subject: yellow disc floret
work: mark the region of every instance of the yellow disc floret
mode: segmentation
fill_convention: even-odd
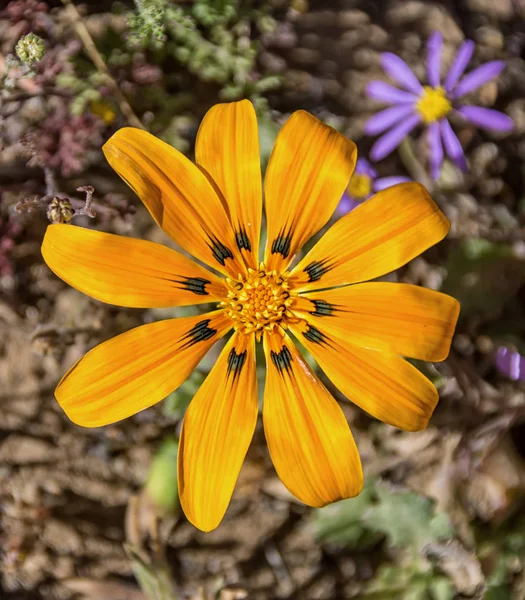
[[[228,289],[227,298],[221,302],[227,315],[232,319],[235,330],[246,334],[255,333],[258,342],[265,330],[271,333],[277,326],[286,327],[287,321],[294,318],[290,308],[294,301],[290,293],[290,285],[287,280],[286,276],[280,274],[276,271],[266,271],[262,263],[258,270],[249,268],[247,276],[241,276],[236,280],[226,278],[226,284]]]
[[[370,195],[372,191],[372,179],[368,175],[360,173],[354,173],[351,178],[347,190],[348,194],[357,200],[363,200],[367,199]]]
[[[429,86],[424,86],[422,94],[416,104],[416,108],[425,123],[430,123],[440,119],[447,115],[451,111],[452,105],[446,94],[445,90],[441,87],[434,88]]]

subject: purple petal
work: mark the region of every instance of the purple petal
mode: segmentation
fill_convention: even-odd
[[[385,82],[379,81],[372,81],[367,85],[366,92],[370,98],[391,104],[402,103],[413,103],[417,100],[417,96],[409,92],[403,91]]]
[[[386,133],[375,142],[371,149],[370,155],[372,160],[376,161],[380,160],[390,154],[401,142],[420,122],[420,118],[418,114],[413,114]]]
[[[433,87],[440,87],[440,82],[441,60],[443,38],[441,33],[435,30],[429,38],[427,44],[427,71],[429,84]]]
[[[506,347],[499,347],[496,353],[495,363],[499,371],[514,381],[525,380],[525,358],[518,353]]]
[[[406,89],[416,94],[420,94],[422,90],[422,86],[417,78],[406,62],[396,55],[392,53],[383,53],[381,57],[381,64],[386,73],[396,82]]]
[[[491,61],[475,69],[463,77],[451,94],[453,98],[458,98],[473,91],[499,75],[505,67],[505,61]]]
[[[435,121],[429,124],[428,135],[430,158],[431,176],[436,180],[439,178],[440,170],[443,160],[443,156],[444,156],[440,130],[438,121]]]
[[[451,92],[459,79],[463,74],[473,54],[475,47],[473,40],[466,40],[459,49],[451,66],[448,72],[444,86],[447,92]]]
[[[410,182],[411,180],[409,178],[401,176],[392,176],[388,177],[385,177],[377,179],[374,184],[373,189],[376,192],[380,191],[387,188],[391,187],[400,183]]]
[[[501,132],[508,132],[512,130],[514,126],[512,119],[503,113],[495,110],[482,107],[472,106],[462,106],[456,110],[460,114],[471,123],[480,127]]]
[[[414,104],[402,104],[400,105],[392,106],[377,113],[368,120],[364,127],[364,132],[369,135],[376,135],[385,131],[414,112]]]
[[[349,212],[355,208],[361,203],[345,192],[341,198],[336,210],[337,214],[343,215]]]
[[[464,153],[460,142],[447,119],[442,119],[440,122],[440,126],[445,152],[462,171],[467,171],[467,165]]]
[[[369,161],[363,158],[359,158],[357,161],[354,173],[366,175],[373,180],[377,177],[377,172],[372,166]]]

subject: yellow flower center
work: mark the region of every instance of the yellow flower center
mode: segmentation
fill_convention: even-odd
[[[262,262],[258,270],[248,269],[247,277],[239,276],[238,280],[226,279],[228,289],[227,298],[221,302],[227,314],[233,321],[235,330],[246,334],[255,333],[258,342],[264,331],[272,332],[278,325],[285,327],[288,320],[295,319],[290,309],[294,301],[290,293],[290,285],[285,276],[273,271],[266,271]]]
[[[370,177],[366,174],[354,173],[351,178],[347,190],[348,194],[354,198],[358,200],[363,200],[367,198],[371,194],[372,188],[372,181]]]
[[[423,92],[416,104],[416,108],[420,114],[425,123],[430,123],[440,119],[447,115],[451,111],[452,105],[446,94],[445,90],[441,87],[435,88],[428,86],[424,86]]]

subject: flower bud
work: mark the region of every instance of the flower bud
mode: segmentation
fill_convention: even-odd
[[[15,50],[17,56],[21,62],[30,66],[42,59],[45,53],[45,45],[44,40],[34,33],[30,33],[20,38],[16,45]]]
[[[74,210],[70,202],[67,198],[61,198],[55,197],[48,206],[47,212],[47,216],[50,221],[55,224],[58,223],[69,223],[74,215]]]

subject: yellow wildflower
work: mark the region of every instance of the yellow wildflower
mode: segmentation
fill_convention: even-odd
[[[143,325],[99,345],[77,362],[57,385],[56,398],[71,420],[82,426],[96,427],[119,421],[158,402],[183,383],[211,346],[233,328],[233,333],[185,414],[180,441],[178,474],[181,505],[190,522],[206,532],[218,526],[226,510],[255,429],[258,413],[255,347],[259,339],[263,344],[267,367],[263,412],[264,429],[275,469],[287,488],[303,502],[314,507],[360,494],[363,479],[360,457],[341,407],[309,367],[289,334],[293,334],[312,354],[342,393],[377,419],[413,432],[425,427],[439,397],[433,384],[402,356],[437,362],[447,357],[459,309],[456,300],[441,293],[402,283],[360,283],[379,277],[405,264],[448,234],[449,223],[420,183],[405,183],[388,188],[338,220],[294,268],[290,262],[306,242],[329,221],[348,183],[357,160],[355,144],[302,110],[293,114],[281,129],[269,162],[264,185],[268,240],[262,264],[258,261],[262,210],[262,190],[257,123],[253,106],[247,100],[213,107],[203,119],[196,142],[196,165],[175,149],[143,130],[121,128],[102,148],[110,164],[142,200],[157,223],[174,241],[195,257],[223,275],[219,276],[179,253],[159,244],[61,224],[49,225],[41,251],[51,270],[71,285],[98,300],[126,307],[162,307],[217,302],[217,309],[199,316],[171,319]]]

